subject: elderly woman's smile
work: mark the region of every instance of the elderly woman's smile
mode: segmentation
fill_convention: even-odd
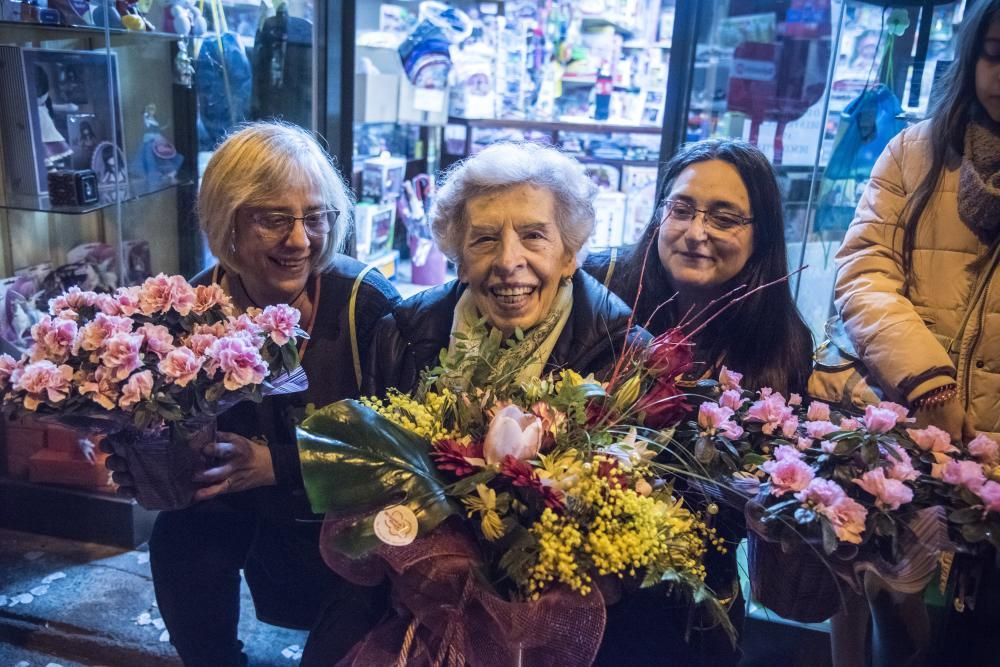
[[[555,199],[548,189],[530,185],[517,185],[493,193],[472,197],[465,204],[467,226],[459,264],[459,278],[468,285],[478,310],[493,326],[508,334],[516,328],[528,329],[542,321],[550,311],[562,279],[572,275],[576,267],[575,257],[567,251],[555,218]]]

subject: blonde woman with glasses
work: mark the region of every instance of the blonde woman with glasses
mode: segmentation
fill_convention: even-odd
[[[310,337],[299,342],[299,353],[310,383],[306,392],[239,404],[219,418],[219,439],[204,450],[207,468],[195,476],[200,488],[191,508],[159,513],[150,542],[150,560],[158,605],[175,647],[186,666],[224,667],[247,664],[238,635],[241,569],[244,573],[259,620],[286,627],[310,630],[322,611],[336,619],[336,633],[324,635],[322,649],[310,637],[305,654],[315,653],[334,663],[385,611],[383,591],[353,586],[337,577],[323,562],[317,545],[321,518],[312,514],[303,489],[294,430],[308,403],[320,406],[359,395],[361,358],[374,326],[399,298],[395,290],[378,272],[367,272],[362,264],[338,252],[352,223],[350,195],[329,157],[308,131],[283,123],[254,123],[236,131],[219,146],[207,166],[198,200],[199,219],[218,264],[192,280],[196,284],[219,283],[241,310],[288,302],[302,312],[301,324]],[[121,459],[112,458],[116,481],[127,491],[131,481]]]

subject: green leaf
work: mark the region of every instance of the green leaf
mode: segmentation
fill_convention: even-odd
[[[979,522],[982,518],[982,511],[980,508],[968,507],[969,508],[960,509],[951,513],[948,518],[952,523],[961,524],[967,524]]]
[[[432,530],[455,510],[446,497],[445,487],[428,455],[429,445],[426,440],[400,427],[354,400],[345,400],[330,405],[311,414],[297,430],[303,481],[314,512],[364,512],[351,529],[341,534],[334,544],[347,556],[357,558],[367,553],[379,544],[372,527],[373,516],[386,505],[401,504],[412,510],[418,519],[420,535]]]
[[[825,519],[820,520],[823,544],[823,549],[826,554],[832,554],[838,548],[838,539],[831,523]]]

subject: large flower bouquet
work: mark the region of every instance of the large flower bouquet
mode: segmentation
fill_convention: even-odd
[[[188,504],[192,492],[190,475],[196,462],[194,447],[213,436],[214,417],[242,400],[260,401],[263,394],[302,390],[306,382],[299,366],[295,337],[301,335],[298,310],[282,305],[237,315],[230,299],[218,285],[191,287],[183,277],[159,275],[138,286],[121,288],[109,295],[72,288],[49,302],[49,313],[31,328],[32,345],[19,360],[0,354],[0,395],[7,413],[47,415],[74,427],[115,433],[116,450],[128,459],[141,504],[156,510]],[[154,450],[174,464],[154,464],[140,457],[139,450]],[[146,475],[158,471],[168,473],[168,480]]]
[[[949,435],[934,426],[916,428],[906,409],[890,401],[868,406],[863,415],[846,415],[817,400],[807,404],[796,394],[787,397],[767,389],[751,394],[740,387],[741,376],[725,368],[698,409],[697,418],[681,430],[713,478],[732,484],[754,498],[745,507],[751,535],[751,582],[759,600],[782,615],[806,621],[823,620],[839,609],[838,580],[859,589],[861,574],[872,571],[897,591],[915,593],[923,589],[937,570],[940,555],[956,549],[955,542],[991,540],[1000,515],[1000,484],[987,478],[999,474],[997,444],[981,435],[969,444],[970,456],[951,443]],[[788,577],[791,566],[804,569],[800,577]],[[795,580],[807,583],[808,590],[790,585]],[[793,558],[781,558],[778,551],[795,553]]]
[[[673,591],[709,605],[718,619],[726,619],[704,582],[703,556],[708,548],[720,548],[713,532],[674,492],[671,477],[684,471],[653,462],[670,436],[643,424],[652,421],[658,429],[676,422],[684,413],[675,379],[690,363],[690,347],[677,332],[624,352],[610,381],[602,383],[568,369],[552,375],[526,378],[519,371],[530,364],[520,332],[510,341],[480,332],[485,341],[472,352],[460,340],[437,368],[427,371],[413,397],[391,391],[386,398],[336,403],[309,415],[298,432],[303,475],[315,510],[328,512],[323,539],[324,554],[333,568],[358,581],[374,582],[387,573],[411,619],[406,650],[416,662],[457,652],[473,665],[546,664],[590,664],[603,636],[605,598],[629,588],[668,582]],[[395,660],[403,632],[379,629],[356,650],[355,660]]]

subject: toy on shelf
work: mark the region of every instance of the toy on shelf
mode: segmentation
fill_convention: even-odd
[[[153,187],[176,182],[176,174],[185,158],[177,152],[173,144],[163,135],[161,126],[156,117],[156,104],[147,104],[143,114],[144,132],[143,141],[135,168],[144,178],[149,186]]]
[[[164,18],[163,27],[166,32],[182,35],[191,35],[197,37],[203,35],[207,30],[207,22],[197,4],[192,0],[171,0],[164,8]]]

